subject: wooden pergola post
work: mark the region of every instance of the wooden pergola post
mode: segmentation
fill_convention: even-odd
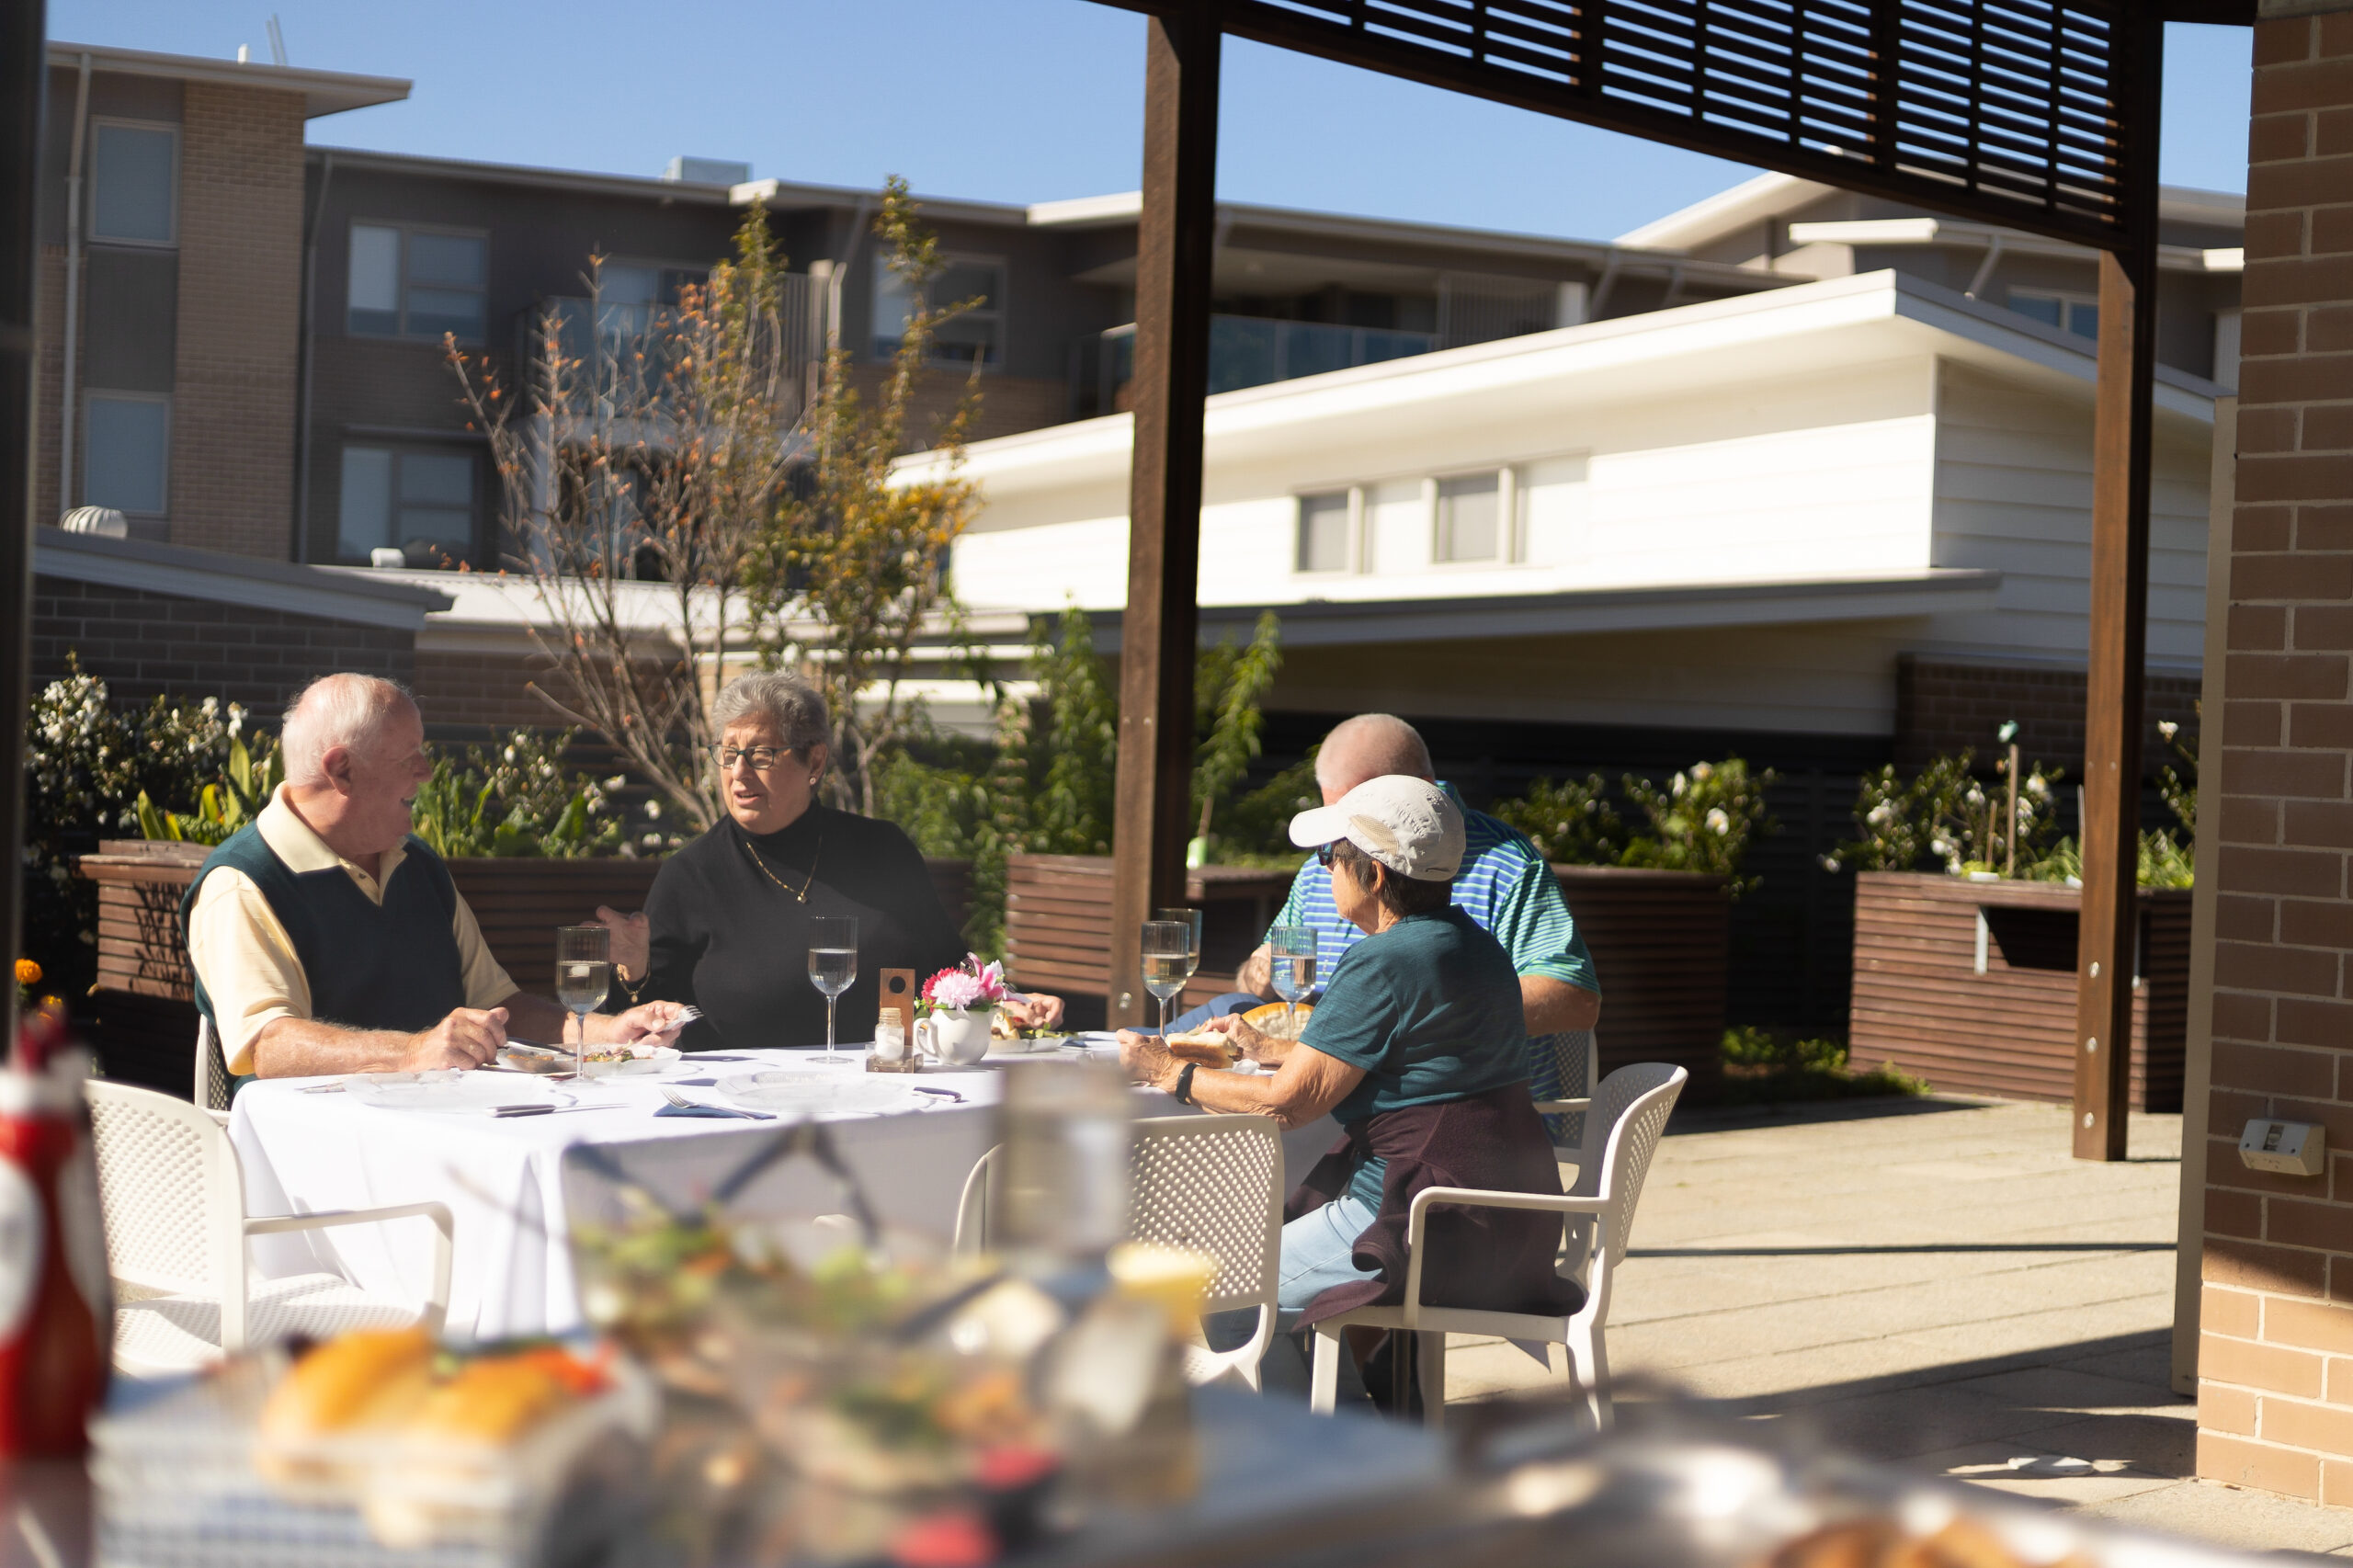
[[[0,55],[0,963],[11,966],[22,951],[22,836],[25,789],[24,754],[30,669],[34,325],[38,251],[35,230],[39,157],[46,84],[45,5],[31,0],[7,9]],[[17,990],[12,973],[0,991],[0,1051],[13,1048]]]
[[[1127,601],[1121,629],[1109,1010],[1114,1027],[1142,1022],[1150,1001],[1141,983],[1140,927],[1153,908],[1184,902],[1189,810],[1204,407],[1207,392],[1221,37],[1201,8],[1148,19],[1143,174],[1137,266],[1132,458]]]
[[[2124,168],[2125,245],[2099,254],[2099,308],[2094,434],[2093,501],[2080,928],[2073,1151],[2077,1158],[2120,1161],[2126,1155],[2133,981],[2138,937],[2137,878],[2146,627],[2153,387],[2155,355],[2157,187],[2156,155],[2163,28],[2153,24],[2130,29],[2129,86],[2111,143]]]

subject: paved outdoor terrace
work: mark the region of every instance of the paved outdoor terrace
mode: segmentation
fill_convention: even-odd
[[[2168,1371],[2180,1119],[2133,1117],[2129,1163],[2106,1165],[2072,1160],[2064,1107],[1937,1099],[1803,1106],[1756,1111],[1677,1110],[1650,1177],[1613,1308],[1608,1351],[1617,1373],[1653,1373],[1756,1418],[1804,1421],[1846,1449],[2117,1519],[2246,1549],[2353,1553],[2353,1513],[2193,1480],[2194,1403],[2170,1392]],[[1506,1345],[1457,1340],[1449,1358],[1450,1398],[1461,1400],[1543,1381],[1532,1360]]]

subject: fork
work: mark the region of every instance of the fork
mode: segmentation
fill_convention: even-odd
[[[667,1085],[660,1085],[660,1091],[669,1103],[680,1108],[719,1112],[722,1114],[752,1119],[774,1119],[774,1114],[735,1108],[719,1107],[688,1098]]]

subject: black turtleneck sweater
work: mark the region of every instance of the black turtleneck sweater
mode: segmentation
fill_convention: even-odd
[[[845,1044],[870,1040],[878,1016],[878,970],[912,968],[918,983],[961,961],[966,949],[913,842],[894,824],[815,805],[779,833],[755,837],[728,819],[688,844],[664,865],[647,900],[652,941],[650,976],[640,998],[693,1002],[705,1015],[681,1037],[684,1051],[822,1045],[825,1038],[825,999],[808,979],[811,919],[847,915],[859,920],[858,978],[837,1001],[837,1040]]]

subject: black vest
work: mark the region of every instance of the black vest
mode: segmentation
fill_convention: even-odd
[[[458,895],[445,862],[414,835],[404,840],[405,854],[384,887],[381,905],[369,899],[339,865],[297,874],[267,845],[250,824],[210,852],[179,906],[184,935],[204,878],[219,867],[233,867],[254,881],[285,929],[308,980],[313,1019],[353,1028],[415,1032],[432,1026],[466,1003],[462,962],[452,927]],[[194,985],[197,1006],[219,1028],[200,973]]]

